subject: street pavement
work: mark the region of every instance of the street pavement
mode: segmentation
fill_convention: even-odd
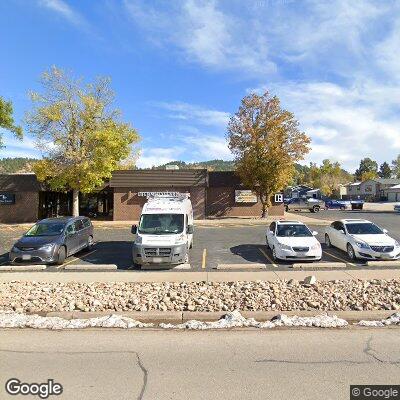
[[[63,385],[63,395],[49,397],[53,399],[87,400],[178,399],[225,399],[295,399],[299,400],[322,399],[331,400],[349,399],[350,384],[398,384],[400,361],[399,328],[364,328],[326,329],[309,328],[264,330],[245,329],[200,332],[182,331],[95,329],[68,331],[0,330],[0,399],[14,398],[5,393],[5,382],[11,378],[17,378],[24,382],[45,382],[50,378]]]
[[[280,263],[273,266],[271,252],[265,245],[265,234],[267,227],[258,223],[253,225],[244,224],[239,221],[235,224],[225,226],[217,222],[195,227],[194,246],[190,253],[190,265],[179,271],[199,271],[203,270],[212,271],[220,264],[245,264],[248,268],[252,265],[269,264],[268,269],[277,270],[287,270],[291,268],[291,263]],[[119,270],[133,269],[131,257],[131,249],[133,237],[128,226],[121,226],[104,225],[95,228],[95,239],[97,243],[91,252],[83,251],[67,259],[65,265],[72,264],[116,264]],[[317,221],[327,221],[345,218],[366,218],[389,230],[389,234],[400,241],[400,215],[387,212],[369,212],[328,210],[315,214],[311,214],[307,212],[295,213],[299,218],[305,217],[312,218]],[[24,229],[11,226],[3,226],[0,232],[0,264],[6,264],[8,259],[8,252],[12,245],[24,231]],[[323,261],[347,263],[347,269],[356,269],[361,267],[361,262],[351,264],[345,252],[335,249],[326,249],[323,244]],[[310,228],[318,232],[317,238],[324,243],[324,227],[316,223],[315,225],[309,224]],[[63,270],[56,266],[50,266],[45,270],[52,271],[58,271]],[[292,213],[289,219],[293,219]]]

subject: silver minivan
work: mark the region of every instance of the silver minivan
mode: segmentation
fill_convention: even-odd
[[[21,263],[25,262],[34,263],[43,263],[48,264],[55,263],[61,265],[67,257],[76,253],[84,249],[91,249],[94,243],[93,234],[93,227],[89,218],[85,217],[58,217],[45,219],[38,222],[33,226],[15,243],[10,252],[9,257],[11,263]]]

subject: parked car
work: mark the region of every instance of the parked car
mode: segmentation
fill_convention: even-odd
[[[353,200],[351,201],[350,202],[352,211],[353,210],[361,210],[363,209],[364,201],[362,200]]]
[[[64,262],[65,258],[78,252],[83,249],[91,249],[94,243],[93,236],[93,227],[89,218],[83,217],[59,217],[45,219],[38,222],[33,226],[15,243],[10,252],[9,258],[12,263],[24,262],[49,264],[53,263],[60,264]]]
[[[285,206],[285,211],[295,210],[296,211],[304,210],[308,210],[313,213],[319,212],[321,208],[322,209],[325,208],[325,203],[323,200],[312,198],[293,198],[286,201]]]
[[[400,257],[400,244],[394,239],[387,234],[387,230],[382,229],[375,224],[367,220],[359,219],[343,219],[334,222],[325,229],[325,243],[327,247],[336,247],[346,252],[351,260],[362,259],[382,259],[380,260],[396,259]]]
[[[338,200],[335,200],[331,199],[333,200],[327,200],[325,201],[325,205],[326,209],[337,209],[344,210],[352,208],[349,201]]]
[[[310,230],[304,223],[297,221],[280,221],[272,222],[266,234],[266,245],[272,250],[273,260],[321,260],[322,254],[321,245],[315,237],[318,233]]]
[[[395,205],[394,206],[394,210],[395,212],[399,212],[400,214],[400,203]]]

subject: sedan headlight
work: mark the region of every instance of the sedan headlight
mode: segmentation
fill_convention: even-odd
[[[398,241],[395,241],[394,245],[396,246],[394,247],[400,247],[400,245]]]
[[[20,251],[19,248],[14,245],[11,250],[11,252],[19,252]]]
[[[137,236],[134,242],[136,244],[142,244],[142,237],[138,235]]]
[[[47,244],[40,247],[39,250],[45,251],[49,251],[53,250],[54,246],[54,243],[50,243],[52,244]]]
[[[311,246],[312,251],[313,250],[317,250],[321,248],[321,246],[319,242]]]
[[[355,242],[358,247],[364,249],[369,249],[370,247],[367,243],[359,241],[357,241]]]
[[[280,248],[283,250],[292,250],[291,246],[286,245],[281,243],[279,243]]]

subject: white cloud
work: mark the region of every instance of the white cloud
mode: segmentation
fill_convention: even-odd
[[[270,86],[271,91],[280,97],[283,107],[293,112],[300,123],[301,127],[313,140],[311,153],[307,156],[307,161],[319,162],[326,158],[339,161],[346,167],[354,170],[358,165],[361,158],[368,156],[380,162],[393,160],[400,151],[400,88],[378,85],[370,81],[348,87],[342,86],[328,82],[312,82],[307,83],[287,82]],[[260,88],[255,91],[262,92],[266,88]]]
[[[229,149],[227,143],[226,139],[217,136],[207,135],[198,135],[196,136],[188,136],[183,138],[183,140],[186,144],[190,145],[190,150],[191,156],[197,160],[203,160],[218,159],[229,160],[233,158],[232,154]]]
[[[263,35],[259,33],[260,25],[256,20],[244,20],[222,10],[218,7],[219,3],[212,1],[201,1],[187,0],[177,3],[169,3],[170,7],[163,9],[161,7],[153,8],[147,3],[141,3],[131,0],[125,0],[125,6],[134,22],[142,28],[148,35],[149,41],[161,45],[172,44],[179,50],[187,62],[195,62],[207,67],[218,69],[241,70],[245,73],[270,73],[276,70],[275,63],[268,58],[268,44]]]
[[[39,5],[55,12],[60,15],[73,24],[83,26],[87,26],[87,21],[83,17],[83,16],[76,11],[69,5],[65,1],[61,0],[39,0]]]
[[[190,121],[198,123],[205,125],[221,127],[225,129],[230,118],[230,114],[226,112],[210,109],[204,108],[199,106],[181,102],[168,103],[166,102],[157,102],[159,103],[154,103],[154,105],[166,110],[173,112],[167,116],[170,118],[186,121]]]
[[[173,147],[169,148],[146,148],[141,151],[137,163],[136,163],[139,168],[149,168],[167,163],[171,161],[179,160],[180,157],[183,151],[183,149],[179,147]]]

